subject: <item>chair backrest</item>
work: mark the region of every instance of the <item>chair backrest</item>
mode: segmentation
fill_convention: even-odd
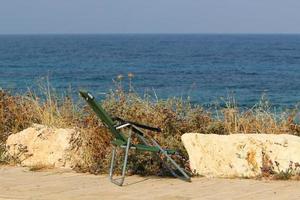
[[[96,101],[94,97],[88,92],[83,91],[79,91],[80,95],[86,100],[89,105],[93,110],[96,114],[101,120],[107,128],[108,128],[115,138],[120,140],[125,141],[127,140],[125,136],[118,130],[114,127],[115,123],[114,122],[108,113],[104,110],[100,104],[96,103]]]

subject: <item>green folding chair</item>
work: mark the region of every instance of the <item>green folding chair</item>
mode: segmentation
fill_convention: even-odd
[[[130,121],[127,121],[117,117],[111,118],[109,114],[102,108],[100,104],[96,103],[95,99],[90,93],[83,91],[79,91],[80,95],[86,100],[88,104],[93,110],[96,114],[101,120],[103,124],[107,127],[112,134],[114,139],[113,139],[112,143],[114,146],[110,165],[109,176],[111,182],[117,185],[122,186],[124,182],[125,178],[127,162],[128,154],[129,150],[147,151],[155,153],[165,166],[169,170],[173,176],[181,179],[188,182],[191,182],[191,177],[190,179],[189,173],[182,168],[172,159],[170,155],[177,154],[176,150],[164,149],[152,138],[149,139],[145,137],[145,132],[141,129],[146,129],[151,131],[160,132],[160,129]],[[114,178],[114,173],[116,152],[117,148],[121,148],[125,151],[125,155],[123,164],[121,177],[117,178]],[[135,144],[131,143],[132,137],[138,138],[140,144]],[[128,130],[128,136],[126,136],[121,130],[125,128]]]

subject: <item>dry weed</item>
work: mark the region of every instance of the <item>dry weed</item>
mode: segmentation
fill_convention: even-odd
[[[131,80],[133,77],[130,73],[130,79],[128,92],[124,89],[121,82],[123,77],[119,77],[118,81],[116,81],[116,88],[108,93],[105,99],[101,102],[103,106],[111,115],[156,127],[161,127],[162,133],[149,133],[164,147],[178,149],[183,156],[182,164],[187,166],[188,160],[188,156],[181,142],[181,135],[188,132],[195,132],[209,134],[261,133],[280,134],[284,133],[298,135],[300,134],[300,128],[295,121],[298,112],[297,108],[293,110],[289,110],[279,113],[273,112],[271,107],[265,97],[256,105],[249,109],[240,109],[236,101],[233,97],[227,98],[225,108],[216,110],[217,117],[210,111],[198,105],[193,105],[187,100],[179,98],[171,98],[164,100],[153,98],[148,94],[141,96],[134,92]],[[12,95],[6,91],[0,91],[0,161],[4,159],[4,143],[9,134],[15,133],[28,127],[33,123],[37,123],[60,128],[75,128],[79,130],[77,137],[73,137],[72,144],[73,151],[77,153],[78,165],[74,168],[79,171],[98,173],[106,171],[108,168],[111,149],[111,135],[98,119],[90,108],[80,98],[80,102],[74,102],[70,95],[66,95],[59,97],[49,85],[48,80],[46,86],[41,88],[41,92],[37,93],[30,91],[23,95]],[[157,174],[160,169],[160,164],[153,164],[157,162],[152,154],[141,154],[132,152],[129,157],[129,167],[132,169],[132,173],[149,174]]]

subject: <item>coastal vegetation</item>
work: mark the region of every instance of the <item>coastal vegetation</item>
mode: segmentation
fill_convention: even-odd
[[[261,133],[276,134],[290,134],[300,136],[300,127],[296,122],[297,115],[299,111],[297,107],[278,113],[274,112],[267,99],[264,95],[259,102],[251,108],[245,109],[240,109],[235,99],[231,96],[225,99],[225,107],[207,108],[198,105],[194,105],[187,99],[178,98],[160,99],[149,94],[140,95],[135,92],[132,84],[130,74],[128,87],[124,87],[120,77],[115,83],[115,88],[109,91],[103,101],[101,102],[105,109],[115,116],[161,128],[162,132],[157,134],[153,132],[155,138],[165,147],[178,149],[182,157],[181,162],[188,170],[188,156],[181,142],[181,135],[188,132],[193,132],[209,134]],[[5,90],[0,90],[0,162],[9,163],[10,161],[5,152],[5,142],[8,136],[18,132],[30,126],[34,123],[61,128],[74,128],[78,130],[80,140],[75,140],[72,145],[74,149],[80,146],[85,146],[84,158],[81,164],[75,167],[74,169],[81,172],[100,173],[105,172],[108,168],[111,149],[110,142],[112,138],[104,126],[90,109],[83,101],[79,100],[75,101],[70,95],[61,95],[56,93],[47,83],[45,87],[41,87],[41,91],[37,92],[29,91],[22,94],[13,94]],[[129,163],[134,163],[134,166],[129,166],[132,174],[164,174],[159,165],[152,165],[156,161],[151,154],[139,154],[134,152],[130,154]],[[288,177],[290,173],[281,173],[284,178]]]

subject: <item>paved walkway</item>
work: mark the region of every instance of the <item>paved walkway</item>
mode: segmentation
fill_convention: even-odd
[[[71,171],[62,171],[52,170],[44,172],[32,172],[25,168],[0,166],[0,199],[31,199],[35,200],[42,199],[50,199],[57,200],[68,199],[72,200],[81,199],[115,199],[129,200],[142,199],[175,200],[204,199],[290,199],[300,199],[300,181],[263,181],[240,179],[218,179],[194,178],[191,184],[175,179],[151,177],[146,178],[135,176],[131,176],[126,179],[126,185],[122,187],[115,186],[109,182],[107,176],[98,176],[86,174],[75,173]]]

